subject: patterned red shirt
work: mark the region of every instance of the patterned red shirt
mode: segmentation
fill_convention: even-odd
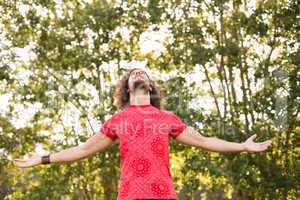
[[[178,116],[171,112],[163,109],[159,109],[149,104],[147,105],[130,105],[120,112],[115,114],[102,125],[98,133],[103,134],[114,140],[119,139],[120,159],[120,177],[118,189],[118,200],[131,200],[147,198],[153,198],[166,199],[171,198],[178,199],[173,183],[169,165],[169,139],[177,137],[187,126]]]

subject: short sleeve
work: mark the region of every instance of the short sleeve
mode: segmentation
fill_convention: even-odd
[[[171,118],[170,133],[169,133],[172,138],[174,139],[182,133],[187,127],[187,126],[176,114],[172,113],[171,114]]]
[[[115,117],[113,116],[102,124],[99,132],[105,135],[114,141],[115,140],[118,138],[117,133],[117,129],[118,123]]]

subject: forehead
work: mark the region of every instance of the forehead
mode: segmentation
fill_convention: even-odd
[[[134,72],[141,72],[139,71],[145,72],[145,70],[141,69],[133,69],[130,73],[130,74]]]
[[[150,78],[146,71],[142,69],[138,68],[134,68],[136,69],[132,69],[132,71],[130,71],[129,76],[129,80],[132,76],[130,75],[133,73],[141,72],[145,72],[144,73],[148,78],[150,81]]]
[[[144,72],[147,76],[148,76],[145,70],[141,69],[133,69],[132,72],[131,70],[129,75],[130,77],[132,73]]]

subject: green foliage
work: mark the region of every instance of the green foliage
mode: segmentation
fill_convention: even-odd
[[[89,121],[91,117],[103,122],[107,117],[118,111],[112,100],[113,81],[121,75],[124,69],[121,63],[133,60],[146,61],[149,68],[164,74],[173,74],[167,81],[158,80],[159,84],[166,93],[165,109],[173,111],[181,117],[183,121],[199,130],[203,135],[220,138],[230,141],[242,142],[255,132],[258,136],[257,141],[273,138],[273,148],[264,152],[255,154],[245,153],[214,153],[178,144],[175,140],[170,143],[171,156],[179,160],[172,174],[181,199],[199,199],[199,196],[208,199],[285,199],[294,200],[300,196],[299,102],[300,38],[299,2],[290,0],[268,1],[258,1],[253,8],[246,1],[214,0],[209,4],[205,1],[111,1],[101,0],[88,2],[82,1],[63,1],[60,5],[53,1],[37,1],[28,0],[16,2],[4,1],[0,3],[0,94],[10,94],[10,103],[6,105],[4,99],[0,114],[0,199],[52,199],[116,199],[119,174],[119,151],[117,143],[103,152],[82,161],[65,165],[40,166],[24,170],[17,169],[11,162],[3,158],[9,156],[17,158],[35,150],[35,144],[39,143],[50,152],[56,152],[88,140]],[[163,24],[168,25],[172,40],[162,42],[166,50],[157,56],[152,53],[141,54],[140,38],[146,30],[158,31]],[[79,112],[77,120],[82,128],[82,132],[76,132],[73,126],[63,125],[62,120],[65,110],[70,106]],[[35,104],[41,104],[38,110],[25,126],[18,127],[17,116],[23,117],[22,113],[28,113],[27,108]],[[26,61],[17,55],[15,48],[29,47],[36,56]],[[25,71],[31,74],[26,81],[22,80],[19,73]],[[198,98],[209,98],[213,101],[198,101],[194,107],[189,105]],[[121,28],[128,28],[128,39],[124,38]],[[118,67],[111,70],[104,66],[111,62]],[[95,86],[96,95],[92,90],[88,85]],[[56,125],[62,125],[62,130],[57,129]],[[76,114],[68,113],[70,117]],[[62,138],[56,139],[59,134]]]

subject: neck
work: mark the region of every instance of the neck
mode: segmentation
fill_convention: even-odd
[[[130,93],[130,105],[146,105],[150,104],[150,96],[149,92],[145,92],[144,90],[135,90],[134,93]]]

